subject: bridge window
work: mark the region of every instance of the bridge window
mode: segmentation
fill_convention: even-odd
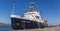
[[[38,18],[39,20],[39,16],[35,16],[37,20]]]

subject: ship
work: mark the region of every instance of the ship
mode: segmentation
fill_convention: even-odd
[[[12,14],[10,15],[11,19],[11,27],[14,29],[28,29],[39,28],[43,28],[47,26],[47,20],[42,20],[40,13],[38,10],[35,10],[33,9],[35,4],[33,3],[35,2],[31,2],[30,5],[29,9],[30,7],[29,11],[25,11],[23,16]]]

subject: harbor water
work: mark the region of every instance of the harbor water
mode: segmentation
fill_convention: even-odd
[[[1,24],[0,25],[0,31],[13,31],[13,28],[12,30],[11,25]]]

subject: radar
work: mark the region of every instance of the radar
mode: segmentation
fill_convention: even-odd
[[[34,6],[34,2],[31,2],[30,7],[31,11],[32,10]]]

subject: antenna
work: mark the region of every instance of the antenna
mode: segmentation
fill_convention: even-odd
[[[12,16],[14,13],[15,3],[13,3],[12,12]]]

